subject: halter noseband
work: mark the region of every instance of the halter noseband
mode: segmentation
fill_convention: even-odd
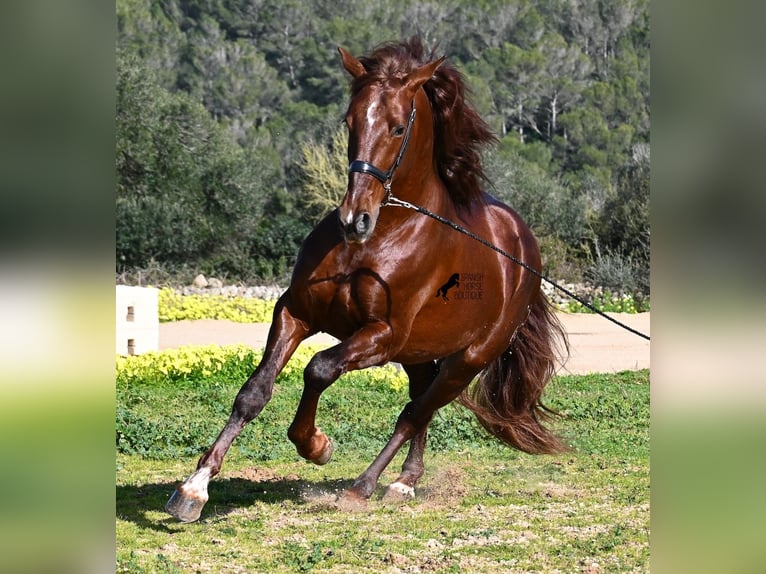
[[[412,106],[412,110],[410,114],[405,134],[399,152],[395,161],[389,170],[385,172],[368,162],[360,160],[355,160],[350,162],[348,170],[351,173],[357,172],[371,175],[382,183],[387,193],[386,201],[384,199],[384,206],[391,192],[391,183],[394,172],[399,165],[408,145],[416,113],[415,105],[413,99]]]

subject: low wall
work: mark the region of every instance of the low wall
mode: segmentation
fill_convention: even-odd
[[[138,355],[150,351],[158,351],[159,341],[158,292],[156,288],[117,285],[116,290],[116,354],[121,355]]]

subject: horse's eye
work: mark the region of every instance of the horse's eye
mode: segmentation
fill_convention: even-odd
[[[404,135],[405,131],[405,126],[401,125],[399,125],[392,129],[392,132],[391,132],[394,137],[400,137]]]

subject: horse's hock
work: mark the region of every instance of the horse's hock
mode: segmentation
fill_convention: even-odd
[[[156,288],[126,286],[118,285],[116,289],[116,354],[121,355],[135,355],[158,350],[159,342],[158,293]]]

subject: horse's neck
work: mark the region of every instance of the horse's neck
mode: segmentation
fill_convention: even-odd
[[[405,154],[415,154],[415,157],[410,156],[410,163],[401,181],[397,183],[395,174],[392,184],[392,194],[398,198],[446,217],[455,216],[455,207],[444,183],[438,174],[433,160],[434,154],[433,140],[435,133],[433,126],[422,125],[421,130],[410,144]],[[430,108],[426,113],[430,116]]]
[[[423,172],[417,180],[411,182],[408,188],[407,198],[403,196],[399,198],[443,216],[448,217],[454,214],[454,205],[449,195],[446,187],[437,174],[432,170],[423,170]]]

